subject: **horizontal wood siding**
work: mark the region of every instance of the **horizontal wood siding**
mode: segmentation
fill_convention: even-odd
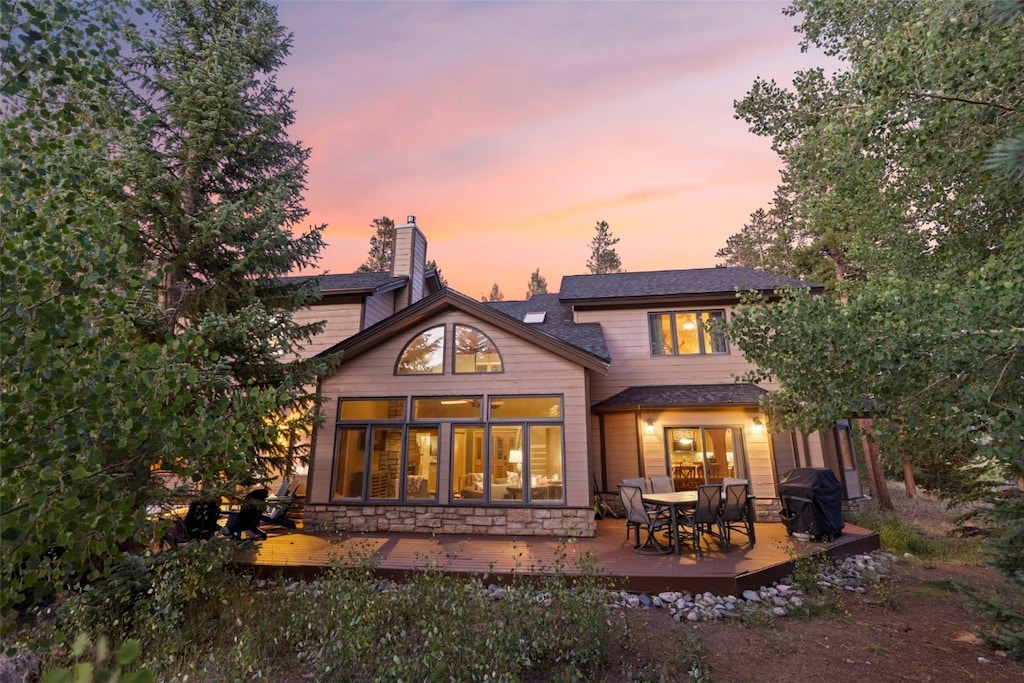
[[[314,457],[314,480],[311,486],[311,502],[329,502],[336,412],[338,397],[383,397],[518,394],[557,394],[563,396],[565,463],[564,481],[567,506],[590,506],[588,456],[589,406],[586,397],[584,368],[465,314],[452,312],[444,314],[423,322],[422,326],[384,342],[374,349],[358,356],[321,382],[321,391],[325,399],[323,424],[317,433]],[[450,347],[445,350],[446,373],[442,375],[396,376],[394,370],[398,356],[407,343],[422,330],[439,324],[456,322],[472,325],[489,336],[501,354],[504,373],[454,375],[450,373],[451,358]],[[439,477],[440,502],[445,502],[449,490],[450,446],[443,438],[440,444]]]
[[[614,413],[605,415],[604,419],[605,431],[604,439],[606,447],[606,463],[609,491],[616,491],[616,485],[626,478],[639,476],[639,469],[637,453],[636,423],[633,413]]]
[[[362,306],[357,303],[347,303],[343,304],[320,304],[296,311],[293,315],[293,320],[299,324],[307,324],[322,321],[326,323],[322,332],[305,345],[299,354],[303,358],[308,358],[359,332],[362,319]]]
[[[365,310],[363,328],[367,328],[383,320],[391,315],[395,312],[395,291],[389,291],[382,293],[378,293],[368,297],[365,303]],[[343,338],[339,338],[335,341],[341,341]]]
[[[731,345],[729,354],[713,354],[690,356],[653,356],[651,352],[648,313],[664,310],[684,310],[686,309],[662,309],[588,310],[577,312],[577,322],[596,322],[601,324],[612,362],[607,375],[594,375],[591,388],[593,402],[600,402],[632,386],[683,384],[710,384],[733,383],[736,377],[749,371],[752,367],[737,347]],[[764,389],[774,388],[766,383]],[[727,317],[732,311],[727,308]]]
[[[767,434],[753,434],[750,428],[751,421],[757,414],[756,410],[724,409],[664,411],[659,413],[644,412],[641,419],[651,416],[655,421],[655,434],[642,433],[642,440],[646,476],[668,475],[665,439],[665,427],[741,427],[743,432],[743,443],[747,461],[747,469],[754,495],[771,498],[776,496],[769,445]],[[636,461],[637,423],[634,413],[614,413],[605,416],[605,442],[617,446],[608,450],[608,461],[609,483],[612,487],[624,477],[638,476]]]

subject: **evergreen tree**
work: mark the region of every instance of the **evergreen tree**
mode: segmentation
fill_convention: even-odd
[[[594,274],[622,272],[620,259],[614,247],[620,240],[612,235],[606,221],[599,221],[595,227],[595,234],[591,241],[591,255],[587,263],[587,267],[590,273]]]
[[[490,302],[502,301],[504,300],[504,296],[500,289],[498,284],[494,283],[488,295],[481,295],[481,301],[492,301]]]
[[[175,336],[198,335],[204,347],[217,355],[217,371],[225,371],[231,382],[210,384],[211,394],[244,398],[264,394],[277,396],[272,416],[250,411],[248,419],[257,458],[246,459],[260,470],[290,467],[292,429],[308,429],[308,421],[283,418],[310,408],[320,360],[295,360],[294,351],[321,328],[320,324],[297,324],[291,315],[320,296],[315,278],[284,286],[281,277],[315,264],[322,246],[321,227],[300,231],[307,214],[302,195],[309,151],[290,139],[286,130],[293,121],[292,94],[277,87],[275,74],[289,52],[291,37],[278,22],[275,8],[259,0],[154,0],[152,17],[156,26],[133,44],[132,74],[135,91],[141,94],[136,118],[147,123],[124,144],[125,225],[132,226],[137,259],[162,276],[160,296],[165,312],[163,328]],[[224,453],[221,464],[225,466],[246,455]]]
[[[538,267],[531,275],[526,293],[524,298],[529,299],[536,294],[546,294],[548,291],[546,278],[540,275],[540,270]]]
[[[371,226],[375,229],[375,233],[370,239],[370,244],[367,259],[358,267],[356,272],[390,272],[393,266],[395,231],[395,225],[394,220],[386,216],[373,219]]]
[[[446,279],[443,275],[435,260],[433,259],[427,261],[424,268],[428,271],[432,270],[436,272],[435,273],[442,287],[447,287],[448,283]]]

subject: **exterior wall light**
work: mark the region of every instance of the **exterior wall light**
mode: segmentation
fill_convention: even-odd
[[[753,419],[752,429],[751,430],[753,434],[758,435],[762,435],[766,432],[765,426],[759,415]]]
[[[654,418],[648,417],[646,420],[645,433],[652,436],[655,432]]]

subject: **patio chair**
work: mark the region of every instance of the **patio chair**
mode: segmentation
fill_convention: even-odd
[[[755,542],[753,527],[754,521],[750,517],[748,507],[748,485],[744,480],[743,483],[729,483],[723,486],[723,498],[720,517],[724,536],[724,545],[727,551],[731,544],[731,533],[735,531],[746,535],[752,548]],[[731,480],[735,482],[740,480]]]
[[[671,493],[675,491],[675,486],[671,476],[652,476],[650,479],[650,493]]]
[[[678,525],[689,534],[699,555],[703,554],[702,541],[704,536],[711,536],[724,543],[725,534],[720,515],[722,495],[722,487],[718,485],[702,485],[697,488],[698,495],[697,504],[692,513],[677,517]]]
[[[184,518],[177,521],[166,533],[161,540],[161,546],[175,547],[180,544],[192,540],[209,540],[221,528],[218,522],[220,511],[219,501],[215,499],[199,499],[191,502]]]
[[[242,533],[248,532],[264,540],[268,537],[259,527],[266,506],[266,502],[269,492],[266,488],[260,488],[249,492],[246,496],[238,511],[229,513],[227,522],[223,531],[229,536],[237,540],[242,540]]]
[[[646,478],[640,477],[634,478],[624,478],[621,482],[622,485],[629,486],[634,486],[640,488],[644,492],[651,492],[650,484]]]
[[[635,531],[635,541],[633,547],[634,552],[642,554],[666,554],[672,551],[672,547],[661,543],[655,535],[655,531],[666,530],[670,525],[670,516],[661,512],[650,509],[643,503],[642,496],[644,492],[640,487],[620,484],[618,488],[626,513],[626,536],[628,540],[631,529]],[[646,527],[647,533],[645,541],[641,544],[640,535],[642,526]]]

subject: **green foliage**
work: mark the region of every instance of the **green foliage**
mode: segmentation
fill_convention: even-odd
[[[621,240],[613,236],[606,221],[599,221],[595,227],[595,234],[590,243],[591,254],[587,262],[587,268],[590,273],[597,274],[622,272],[621,261],[614,246]]]
[[[210,541],[188,543],[155,556],[139,557],[129,556],[105,576],[69,598],[60,611],[58,626],[67,641],[76,633],[85,634],[92,638],[107,637],[117,644],[138,640],[145,653],[145,663],[156,671],[163,663],[188,656],[196,641],[206,638],[208,633],[218,631],[224,618],[226,607],[245,586],[245,579],[227,571],[227,565],[235,549],[234,544],[224,539],[216,538]]]
[[[564,680],[591,675],[604,662],[608,635],[605,594],[590,577],[570,586],[563,577],[553,578],[534,590],[518,582],[504,588],[503,598],[495,599],[480,588],[478,580],[432,571],[424,572],[405,584],[385,588],[371,579],[368,569],[360,567],[336,567],[316,584],[300,585],[290,594],[280,632],[282,640],[299,653],[300,661],[319,680],[518,680],[530,672],[546,671]],[[377,654],[373,657],[364,656],[370,646]]]
[[[273,87],[272,73],[289,45],[268,6],[258,3],[160,3],[155,12],[160,31],[142,37],[125,14],[126,2],[68,1],[3,3],[0,84],[4,95],[0,128],[0,346],[3,382],[0,434],[0,585],[0,611],[8,628],[14,613],[63,589],[95,581],[153,536],[145,509],[179,493],[162,488],[151,472],[159,464],[189,486],[200,484],[215,494],[219,487],[263,476],[269,468],[290,466],[296,434],[308,428],[309,419],[282,419],[311,409],[309,390],[318,367],[314,362],[280,362],[317,327],[293,324],[290,313],[311,300],[316,281],[282,287],[279,276],[313,261],[320,245],[318,228],[294,238],[290,231],[303,216],[301,193],[306,151],[288,141],[283,129],[290,121],[289,97]],[[121,57],[117,46],[133,44],[133,62]]]
[[[994,532],[992,564],[1024,586],[1015,557],[1021,557],[1019,492],[1001,495],[1024,474],[1020,436],[1024,431],[1024,333],[1024,216],[1024,185],[1014,179],[1012,158],[993,173],[992,153],[1021,133],[1020,93],[1024,91],[1024,26],[1020,11],[992,14],[989,3],[849,0],[798,0],[785,12],[800,17],[804,41],[846,61],[847,69],[828,77],[821,69],[796,74],[793,91],[761,80],[735,108],[755,133],[770,136],[785,165],[781,190],[791,214],[790,233],[803,236],[830,272],[836,298],[786,292],[778,306],[760,306],[754,298],[733,317],[730,335],[757,368],[747,379],[779,381],[782,390],[770,395],[768,409],[777,428],[821,429],[854,412],[870,413],[891,467],[909,461],[927,482],[954,500],[987,500],[980,513]]]
[[[41,683],[151,683],[155,678],[146,670],[126,672],[122,669],[133,664],[140,657],[140,648],[137,642],[131,641],[125,643],[115,652],[111,653],[106,639],[101,637],[97,641],[90,656],[90,644],[87,637],[79,635],[71,649],[77,663],[70,668],[60,669],[52,669],[43,674]]]

